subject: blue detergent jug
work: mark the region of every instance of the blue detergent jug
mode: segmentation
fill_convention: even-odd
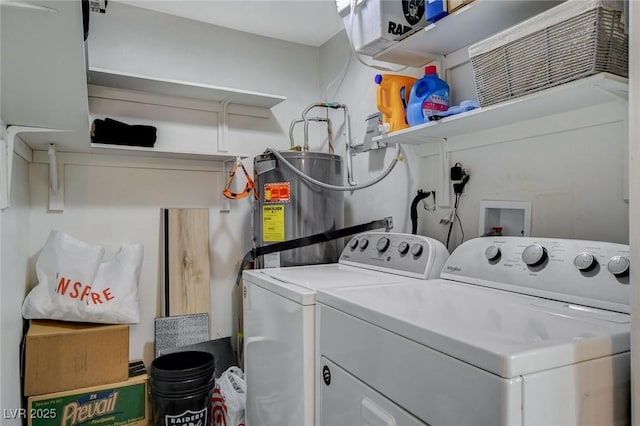
[[[434,23],[448,15],[446,8],[448,2],[445,0],[426,0],[425,19],[430,23]]]
[[[425,69],[425,75],[413,85],[410,94],[409,102],[406,113],[408,125],[413,126],[421,124],[429,121],[429,117],[447,110],[450,106],[449,87],[447,83],[439,78],[435,66],[427,66]]]

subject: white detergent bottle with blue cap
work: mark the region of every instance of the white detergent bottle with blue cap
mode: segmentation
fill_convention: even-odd
[[[414,126],[428,122],[430,117],[447,110],[450,106],[449,85],[443,80],[438,77],[436,67],[432,65],[425,67],[425,75],[414,84],[411,90],[406,115],[407,121],[410,126]]]

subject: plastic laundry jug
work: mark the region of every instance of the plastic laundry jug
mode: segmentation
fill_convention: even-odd
[[[447,8],[447,0],[426,0],[425,18],[429,23],[433,23],[439,20],[448,15]]]
[[[435,66],[427,66],[425,69],[425,75],[413,85],[410,95],[406,113],[407,121],[410,126],[418,125],[429,121],[429,117],[441,112],[445,111],[450,107],[449,87],[447,83],[439,78]]]
[[[375,81],[378,85],[377,92],[377,108],[383,114],[382,121],[386,131],[391,132],[403,129],[409,127],[406,118],[406,109],[409,99],[412,87],[417,80],[416,78],[402,75],[384,74],[379,74],[375,76]]]

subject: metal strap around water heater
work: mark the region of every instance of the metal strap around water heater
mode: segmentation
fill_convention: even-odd
[[[356,225],[341,229],[333,230],[295,239],[254,248],[247,253],[242,260],[236,281],[236,285],[240,284],[242,277],[242,273],[248,263],[257,257],[267,254],[303,247],[344,237],[375,229],[383,228],[387,231],[393,228],[393,221],[392,217],[385,217],[385,218],[363,224]]]

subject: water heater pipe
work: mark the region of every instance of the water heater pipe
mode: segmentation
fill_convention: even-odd
[[[346,128],[346,153],[347,183],[353,187],[357,186],[357,184],[353,179],[352,173],[353,165],[352,161],[350,121],[347,105],[333,102],[322,102],[309,105],[302,113],[302,117],[304,121],[304,142],[303,151],[309,151],[308,140],[308,123],[309,119],[305,116],[311,109],[319,107],[337,109],[343,109],[344,113],[344,120]]]
[[[331,119],[327,117],[311,117],[311,118],[292,120],[289,130],[290,147],[293,151],[295,144],[293,136],[293,130],[296,124],[303,122],[307,122],[307,120],[319,122],[327,122],[328,143],[329,149],[329,154],[333,154],[333,133],[332,128]],[[305,145],[308,151],[308,140],[305,140]]]
[[[321,121],[317,118],[311,118],[306,116],[311,109],[319,107],[336,109],[340,108],[344,110],[344,118],[346,130],[347,179],[349,186],[341,186],[328,184],[315,179],[307,175],[299,170],[281,155],[276,149],[270,148],[265,149],[265,153],[273,154],[280,162],[291,170],[295,174],[304,180],[325,189],[337,191],[353,191],[363,189],[371,186],[377,183],[383,179],[392,171],[401,155],[401,144],[396,144],[396,151],[393,159],[389,166],[376,178],[366,183],[358,185],[352,178],[352,153],[350,123],[347,106],[345,105],[332,102],[322,102],[309,105],[302,113],[302,121],[304,121],[304,142],[303,151],[309,151],[308,140],[308,121]],[[294,145],[292,133],[293,127],[299,120],[294,120],[290,126],[290,138],[292,146]],[[331,129],[331,124],[328,120],[329,129]],[[329,130],[329,138],[331,136],[331,130]]]
[[[397,143],[394,158],[388,167],[377,177],[371,181],[363,184],[352,186],[340,186],[328,184],[317,180],[305,174],[299,170],[282,156],[278,151],[272,148],[267,148],[264,152],[273,154],[279,161],[304,180],[325,189],[337,191],[353,191],[363,189],[371,186],[377,183],[386,177],[392,170],[395,166],[401,154],[401,145]]]

